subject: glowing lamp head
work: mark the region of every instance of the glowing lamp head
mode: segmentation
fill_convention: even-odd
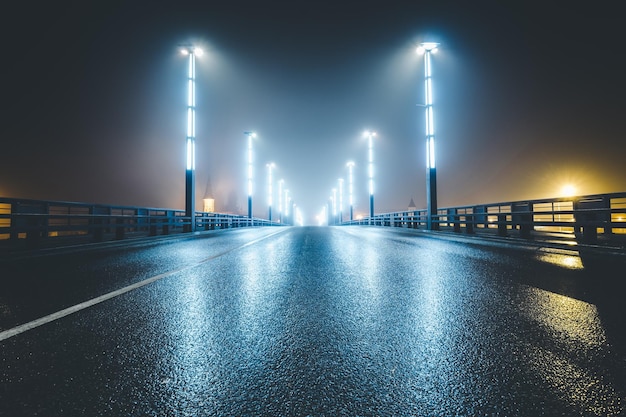
[[[180,50],[182,55],[186,55],[193,54],[198,57],[202,56],[204,52],[201,48],[192,46],[187,46],[189,47],[184,47]]]
[[[439,43],[431,42],[425,42],[420,44],[417,48],[417,52],[418,54],[422,54],[427,51],[432,52],[436,52],[438,47]]]
[[[376,136],[376,132],[365,131],[363,134],[363,137],[370,137],[370,136],[374,137]]]

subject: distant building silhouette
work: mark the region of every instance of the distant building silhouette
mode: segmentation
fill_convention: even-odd
[[[415,211],[417,209],[415,204],[413,198],[411,198],[408,208],[408,211]]]

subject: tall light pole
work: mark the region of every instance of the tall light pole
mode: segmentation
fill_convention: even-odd
[[[341,224],[343,221],[343,178],[339,178],[338,180],[338,184],[339,204],[339,223]]]
[[[376,135],[376,132],[364,131],[364,137],[368,137],[369,140],[368,145],[368,159],[369,163],[368,167],[369,183],[369,191],[370,209],[369,224],[372,224],[372,219],[374,215],[374,197],[373,174],[373,139]]]
[[[283,208],[283,204],[282,199],[283,201],[282,193],[283,195],[283,188],[284,180],[282,179],[278,182],[279,188],[278,192],[278,196],[279,222],[282,223],[283,221],[282,216]]]
[[[427,227],[429,230],[438,229],[438,223],[433,222],[433,218],[437,213],[437,193],[436,180],[435,147],[434,123],[433,108],[432,77],[431,58],[431,54],[437,52],[438,43],[430,42],[420,43],[417,49],[417,53],[423,53],[425,62],[425,99],[426,133],[427,175]]]
[[[253,183],[252,185],[253,178],[252,155],[252,139],[256,137],[256,132],[247,131],[243,133],[247,136],[248,147],[247,150],[247,182],[248,204],[248,218],[252,220],[252,205]]]
[[[289,189],[285,189],[284,192],[284,209],[285,219],[285,223],[289,224],[289,208],[290,204]]]
[[[291,215],[291,217],[288,221],[290,225],[294,225],[294,218],[295,214],[294,211],[295,203],[292,203],[292,199],[290,195],[289,197],[288,195],[286,203],[289,208],[289,211],[287,212],[287,216]]]
[[[337,220],[337,190],[338,189],[334,188],[332,190],[332,197],[331,195],[332,203],[332,210],[333,220],[333,224],[336,224]]]
[[[273,163],[269,163],[267,164],[268,170],[268,219],[271,223],[272,219],[272,203],[273,205],[272,199],[273,195],[272,186],[272,170],[275,166],[275,164]]]
[[[195,117],[195,111],[196,107],[195,98],[195,58],[202,55],[202,49],[191,45],[181,47],[181,53],[188,56],[188,65],[187,88],[188,92],[187,115],[186,155],[185,207],[185,216],[190,219],[190,224],[184,227],[185,231],[195,231]]]
[[[354,205],[353,198],[353,172],[354,162],[350,161],[347,164],[349,171],[349,195],[350,217],[350,221],[354,220],[353,219],[353,203]]]

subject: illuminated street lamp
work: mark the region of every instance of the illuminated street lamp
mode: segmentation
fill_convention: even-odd
[[[190,224],[185,226],[185,231],[195,231],[195,117],[195,111],[196,107],[195,98],[195,58],[202,55],[202,49],[190,45],[181,47],[181,54],[189,56],[188,63],[187,90],[188,90],[187,116],[186,155],[186,170],[185,193],[185,216],[190,219]]]
[[[426,133],[427,177],[427,227],[429,230],[438,229],[437,223],[433,223],[433,216],[437,214],[437,194],[436,181],[435,148],[434,122],[433,109],[432,77],[431,64],[431,53],[435,53],[439,44],[432,42],[421,43],[417,50],[418,53],[423,53],[425,60],[425,101]]]
[[[283,196],[282,198],[283,192],[283,187],[284,181],[285,180],[281,179],[278,184],[279,185],[278,196],[279,222],[282,223],[283,221],[282,215],[283,209]]]
[[[253,179],[252,154],[252,139],[256,137],[256,132],[247,131],[243,133],[247,136],[248,146],[247,156],[248,161],[247,168],[247,178],[248,206],[248,218],[252,220],[252,200],[253,188],[252,183]]]
[[[347,164],[349,171],[349,195],[350,217],[350,221],[354,220],[353,219],[353,172],[354,162],[351,161],[347,163]]]
[[[332,203],[332,210],[333,220],[333,224],[336,224],[337,220],[337,190],[338,189],[334,188],[332,190],[332,197],[331,195]]]
[[[339,223],[341,224],[343,220],[343,178],[339,178],[338,181],[339,185],[338,189],[339,201]]]
[[[369,163],[368,167],[369,183],[369,191],[370,209],[369,224],[371,224],[374,213],[374,197],[373,174],[373,139],[376,135],[376,132],[365,131],[363,136],[368,138],[368,159]]]
[[[284,209],[285,219],[285,223],[289,224],[289,208],[290,204],[289,189],[285,189],[284,192]]]
[[[291,216],[291,219],[289,219],[289,223],[287,224],[294,225],[294,218],[295,212],[294,207],[295,209],[295,203],[292,203],[292,199],[291,196],[288,196],[286,204],[288,205],[289,209],[288,215],[290,212]]]
[[[269,163],[267,164],[268,170],[268,219],[271,223],[272,217],[272,199],[273,195],[272,188],[272,170],[275,166],[275,164],[273,163]]]
[[[327,217],[327,225],[329,226],[333,224],[332,217],[332,195],[328,198],[326,211]]]

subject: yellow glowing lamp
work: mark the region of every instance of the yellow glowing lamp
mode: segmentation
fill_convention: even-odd
[[[571,184],[567,184],[563,186],[561,190],[561,194],[566,197],[570,197],[576,195],[577,189],[576,191],[576,187]]]

